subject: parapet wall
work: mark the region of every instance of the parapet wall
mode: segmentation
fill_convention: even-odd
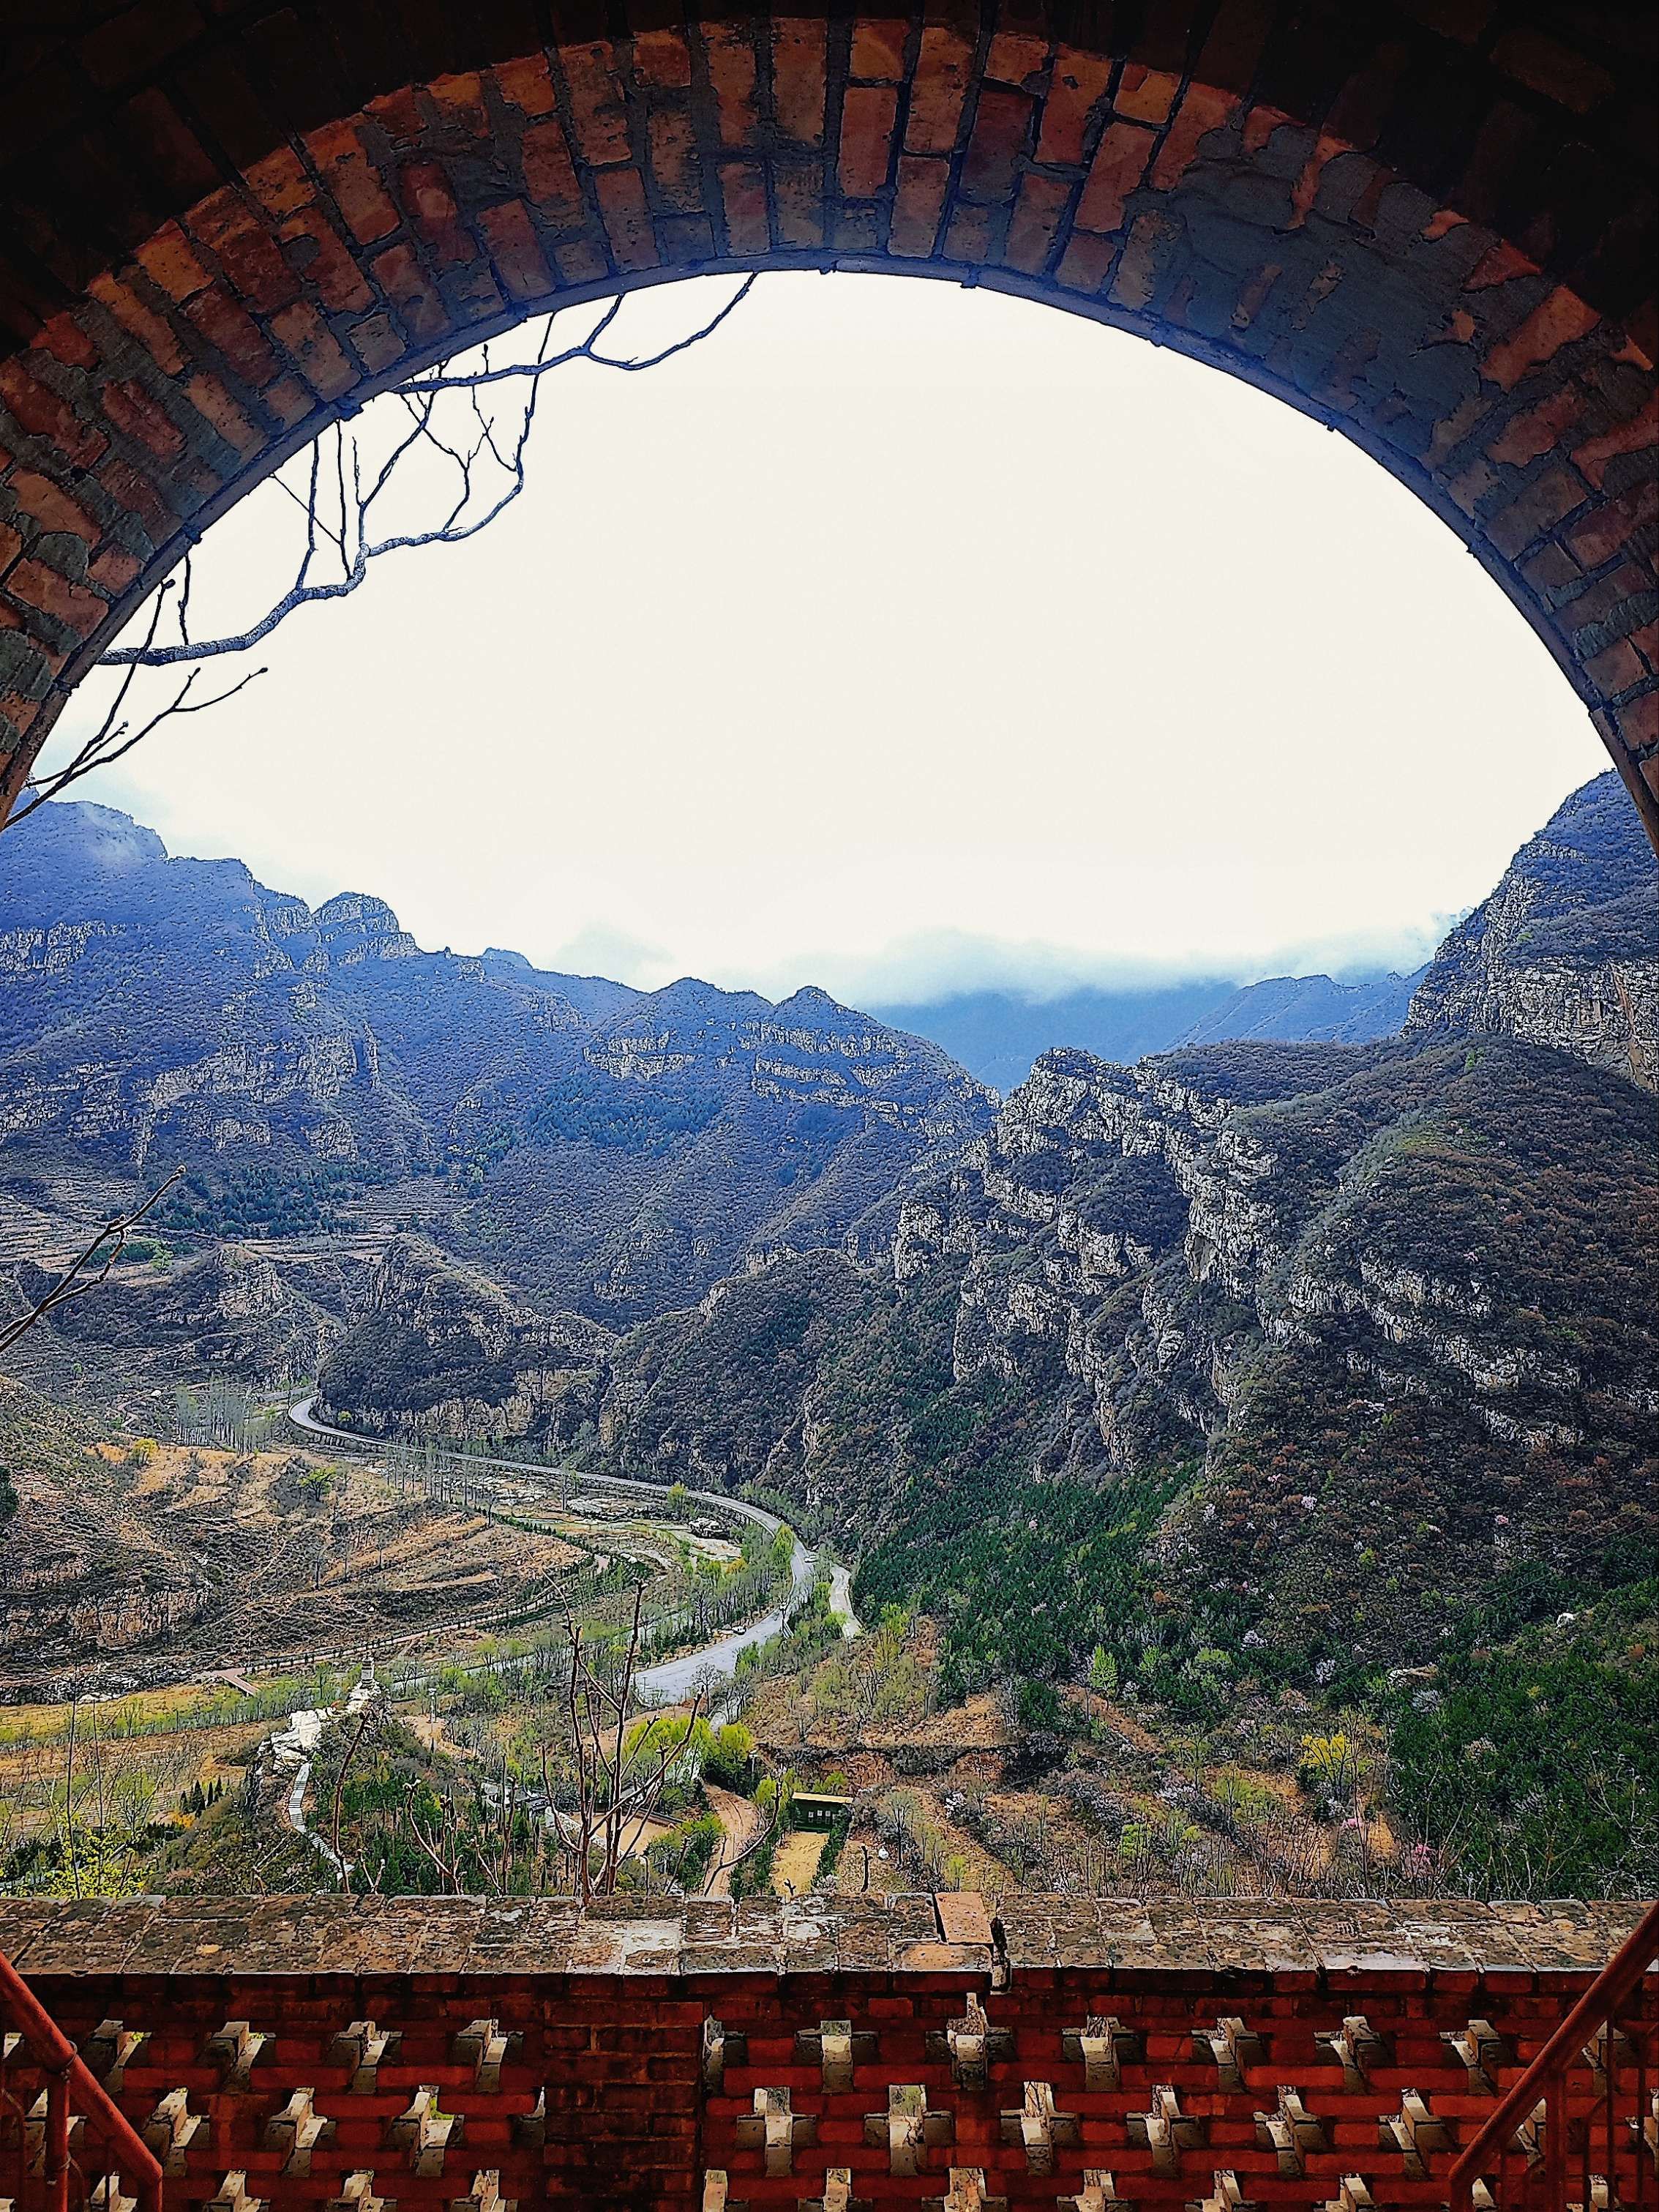
[[[1604,1904],[1164,1903],[1024,1897],[993,1922],[975,1898],[608,1902],[584,1911],[562,1900],[267,1899],[0,1904],[0,1942],[167,2164],[168,2206],[376,2212],[428,2204],[485,2212],[495,2203],[633,2212],[1043,2206],[1401,2207],[1443,2203],[1450,2159],[1635,1923],[1637,1907]],[[26,2112],[38,2086],[16,2053],[4,2089]],[[18,2195],[11,2147],[0,2153],[0,2194]],[[88,2179],[102,2170],[94,2145],[81,2144]]]

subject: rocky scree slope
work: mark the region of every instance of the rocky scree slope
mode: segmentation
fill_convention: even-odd
[[[853,1239],[871,1249],[890,1237],[902,1189],[988,1123],[994,1102],[939,1050],[805,990],[781,1005],[688,981],[647,995],[598,979],[545,975],[512,953],[422,953],[381,901],[347,893],[317,908],[260,885],[240,863],[171,860],[154,834],[106,808],[49,805],[8,834],[0,882],[0,1188],[19,1206],[62,1207],[88,1175],[135,1191],[182,1161],[191,1175],[157,1216],[159,1226],[199,1237],[272,1237],[376,1225],[375,1186],[396,1191],[398,1218],[428,1219],[453,1250],[546,1306],[629,1323],[677,1304],[759,1251]]]
[[[1513,860],[1494,892],[1447,938],[1413,997],[1404,1026],[1407,1036],[1491,1031],[1555,1046],[1652,1090],[1659,1090],[1659,863],[1617,775],[1610,771],[1574,793]]]

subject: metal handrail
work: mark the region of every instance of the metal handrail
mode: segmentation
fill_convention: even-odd
[[[1473,2212],[1474,2190],[1496,2152],[1500,2160],[1520,2123],[1553,2087],[1563,2094],[1566,2069],[1580,2057],[1588,2040],[1604,2027],[1608,2028],[1659,1955],[1659,1900],[1650,1905],[1616,1954],[1602,1969],[1455,2160],[1449,2175],[1449,2212]],[[1566,2132],[1565,2112],[1551,2115],[1547,2109],[1544,2136],[1547,2196],[1551,2212],[1566,2203]]]
[[[8,2014],[47,2075],[45,2160],[46,2212],[68,2212],[70,2112],[71,2094],[135,2188],[137,2212],[162,2212],[162,2170],[158,2160],[112,2100],[5,1955],[0,1952],[0,2013]]]

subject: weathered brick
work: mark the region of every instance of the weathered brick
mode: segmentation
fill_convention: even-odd
[[[411,246],[400,241],[377,255],[372,264],[373,273],[385,295],[392,302],[405,328],[416,337],[436,337],[447,327],[447,317],[442,301],[429,283]]]
[[[91,280],[88,289],[93,297],[104,307],[127,336],[141,344],[163,374],[174,375],[183,365],[184,356],[171,325],[139,298],[131,284],[105,274]]]
[[[897,114],[897,93],[887,86],[849,85],[843,100],[838,169],[842,188],[851,198],[869,198],[884,188],[887,181]]]
[[[368,246],[385,239],[398,228],[400,218],[392,197],[368,152],[357,126],[343,121],[309,133],[306,141],[349,231],[360,245]]]
[[[613,51],[608,41],[592,40],[560,47],[559,57],[567,86],[578,150],[585,160],[596,167],[627,161],[630,152],[625,111]]]
[[[908,21],[900,17],[874,17],[861,15],[855,17],[852,27],[849,58],[849,73],[853,80],[896,83],[903,79],[905,53],[909,34]]]
[[[660,261],[647,210],[643,184],[637,172],[631,168],[602,171],[596,182],[606,234],[618,264],[625,270],[656,267]]]
[[[70,463],[84,466],[97,457],[107,442],[101,433],[80,417],[71,403],[33,376],[22,361],[15,359],[0,363],[0,399],[21,431],[54,443]]]
[[[586,207],[562,125],[555,118],[534,125],[525,132],[520,149],[526,190],[535,204],[562,226],[574,226],[584,220]]]
[[[539,52],[496,63],[489,72],[503,100],[527,117],[540,118],[554,112],[556,99],[545,57]]]
[[[1031,274],[1040,273],[1046,266],[1057,239],[1072,187],[1066,180],[1030,173],[1023,179],[1001,256],[1006,264]]]
[[[714,94],[720,143],[726,147],[747,147],[755,144],[758,128],[756,100],[757,76],[757,51],[752,35],[744,28],[712,21],[702,27],[708,80]]]
[[[1109,59],[1062,46],[1054,60],[1050,84],[1044,103],[1036,157],[1041,163],[1079,164],[1085,158],[1091,116],[1103,102],[1109,83],[1112,66]]]
[[[657,108],[648,118],[647,136],[652,179],[661,198],[670,208],[688,212],[702,206],[702,182],[696,140],[689,112],[682,108]]]
[[[1587,495],[1583,484],[1568,468],[1557,466],[1540,475],[1518,498],[1491,517],[1486,523],[1487,532],[1499,550],[1510,558],[1516,556],[1540,537],[1548,532],[1583,503]]]
[[[477,258],[477,247],[469,230],[460,219],[458,205],[444,167],[434,161],[409,161],[401,166],[398,179],[400,199],[414,227],[440,266],[465,264]]]
[[[185,451],[184,435],[161,404],[136,380],[112,380],[101,387],[98,398],[103,413],[117,429],[140,443],[161,460],[176,460]]]
[[[1097,147],[1076,212],[1077,223],[1096,233],[1111,233],[1121,227],[1127,197],[1142,181],[1156,142],[1153,132],[1141,125],[1115,120],[1105,131]]]
[[[213,255],[231,286],[256,312],[268,313],[293,301],[298,293],[295,280],[270,232],[240,193],[227,186],[198,204],[189,213],[188,228],[192,239]]]
[[[950,170],[948,162],[906,154],[898,162],[896,187],[890,219],[890,250],[904,258],[926,258],[934,252],[950,182]]]
[[[1601,319],[1596,312],[1565,287],[1557,287],[1509,337],[1492,348],[1482,363],[1483,373],[1506,390],[1512,388],[1528,371],[1552,360],[1560,347],[1586,335]]]
[[[1639,411],[1612,428],[1586,441],[1571,453],[1574,466],[1594,484],[1600,487],[1605,480],[1608,464],[1616,459],[1659,445],[1659,392],[1650,396]]]
[[[314,289],[325,308],[335,313],[357,313],[370,306],[374,296],[359,266],[321,210],[313,204],[299,210],[281,223],[278,234],[289,264],[298,277]]]
[[[1000,30],[993,39],[986,60],[986,76],[993,82],[1029,90],[1028,80],[1039,76],[1048,64],[1048,42],[1046,38],[1023,32]]]
[[[219,354],[236,375],[252,386],[263,386],[278,370],[276,355],[262,330],[239,302],[220,286],[216,285],[187,301],[183,313],[210,348]]]
[[[233,399],[218,380],[202,371],[190,377],[185,388],[192,406],[245,460],[256,459],[264,447],[264,437]]]
[[[515,301],[542,297],[552,289],[552,279],[530,217],[522,202],[513,199],[478,211],[474,219],[505,291]]]
[[[769,227],[764,173],[757,163],[726,161],[719,166],[719,183],[727,239],[732,252],[748,254],[764,253],[769,244]]]
[[[975,198],[988,201],[1006,200],[1012,192],[1017,161],[1025,142],[1036,104],[1028,94],[989,85],[981,92],[962,173],[963,190]]]
[[[6,575],[6,590],[14,599],[48,615],[82,638],[91,635],[109,612],[107,602],[94,592],[69,580],[46,563],[27,557],[17,561]]]
[[[927,22],[922,30],[916,71],[912,83],[905,149],[915,153],[941,154],[951,152],[956,145],[972,73],[973,49],[970,42],[949,26]]]
[[[1126,63],[1112,101],[1115,112],[1145,123],[1162,124],[1169,118],[1179,88],[1180,78],[1175,74]]]
[[[19,470],[9,477],[5,487],[17,507],[37,531],[68,532],[89,544],[97,544],[103,532],[82,506],[55,482],[31,470]]]
[[[826,33],[823,24],[787,17],[773,23],[771,40],[774,106],[780,134],[802,146],[822,144],[825,125],[826,90],[825,60]]]
[[[1194,84],[1189,86],[1174,116],[1152,168],[1149,180],[1155,189],[1167,191],[1176,185],[1196,156],[1202,140],[1229,120],[1239,106],[1238,97],[1205,85]]]

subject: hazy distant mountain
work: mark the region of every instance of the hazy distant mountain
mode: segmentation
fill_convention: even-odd
[[[1022,1083],[1042,1053],[1061,1047],[1079,1048],[1123,1066],[1182,1045],[1252,1038],[1279,1042],[1366,1042],[1399,1030],[1414,988],[1426,970],[1414,975],[1380,975],[1343,983],[1325,975],[1272,978],[1241,987],[1225,979],[1200,980],[1149,989],[1082,989],[1041,1001],[1012,991],[989,991],[906,1004],[878,1002],[879,1018],[933,1038],[982,1081],[1006,1093]]]
[[[1409,975],[1391,972],[1344,983],[1324,975],[1266,979],[1237,989],[1176,1040],[1176,1046],[1244,1041],[1364,1043],[1399,1032],[1414,991],[1428,971],[1427,963]]]

